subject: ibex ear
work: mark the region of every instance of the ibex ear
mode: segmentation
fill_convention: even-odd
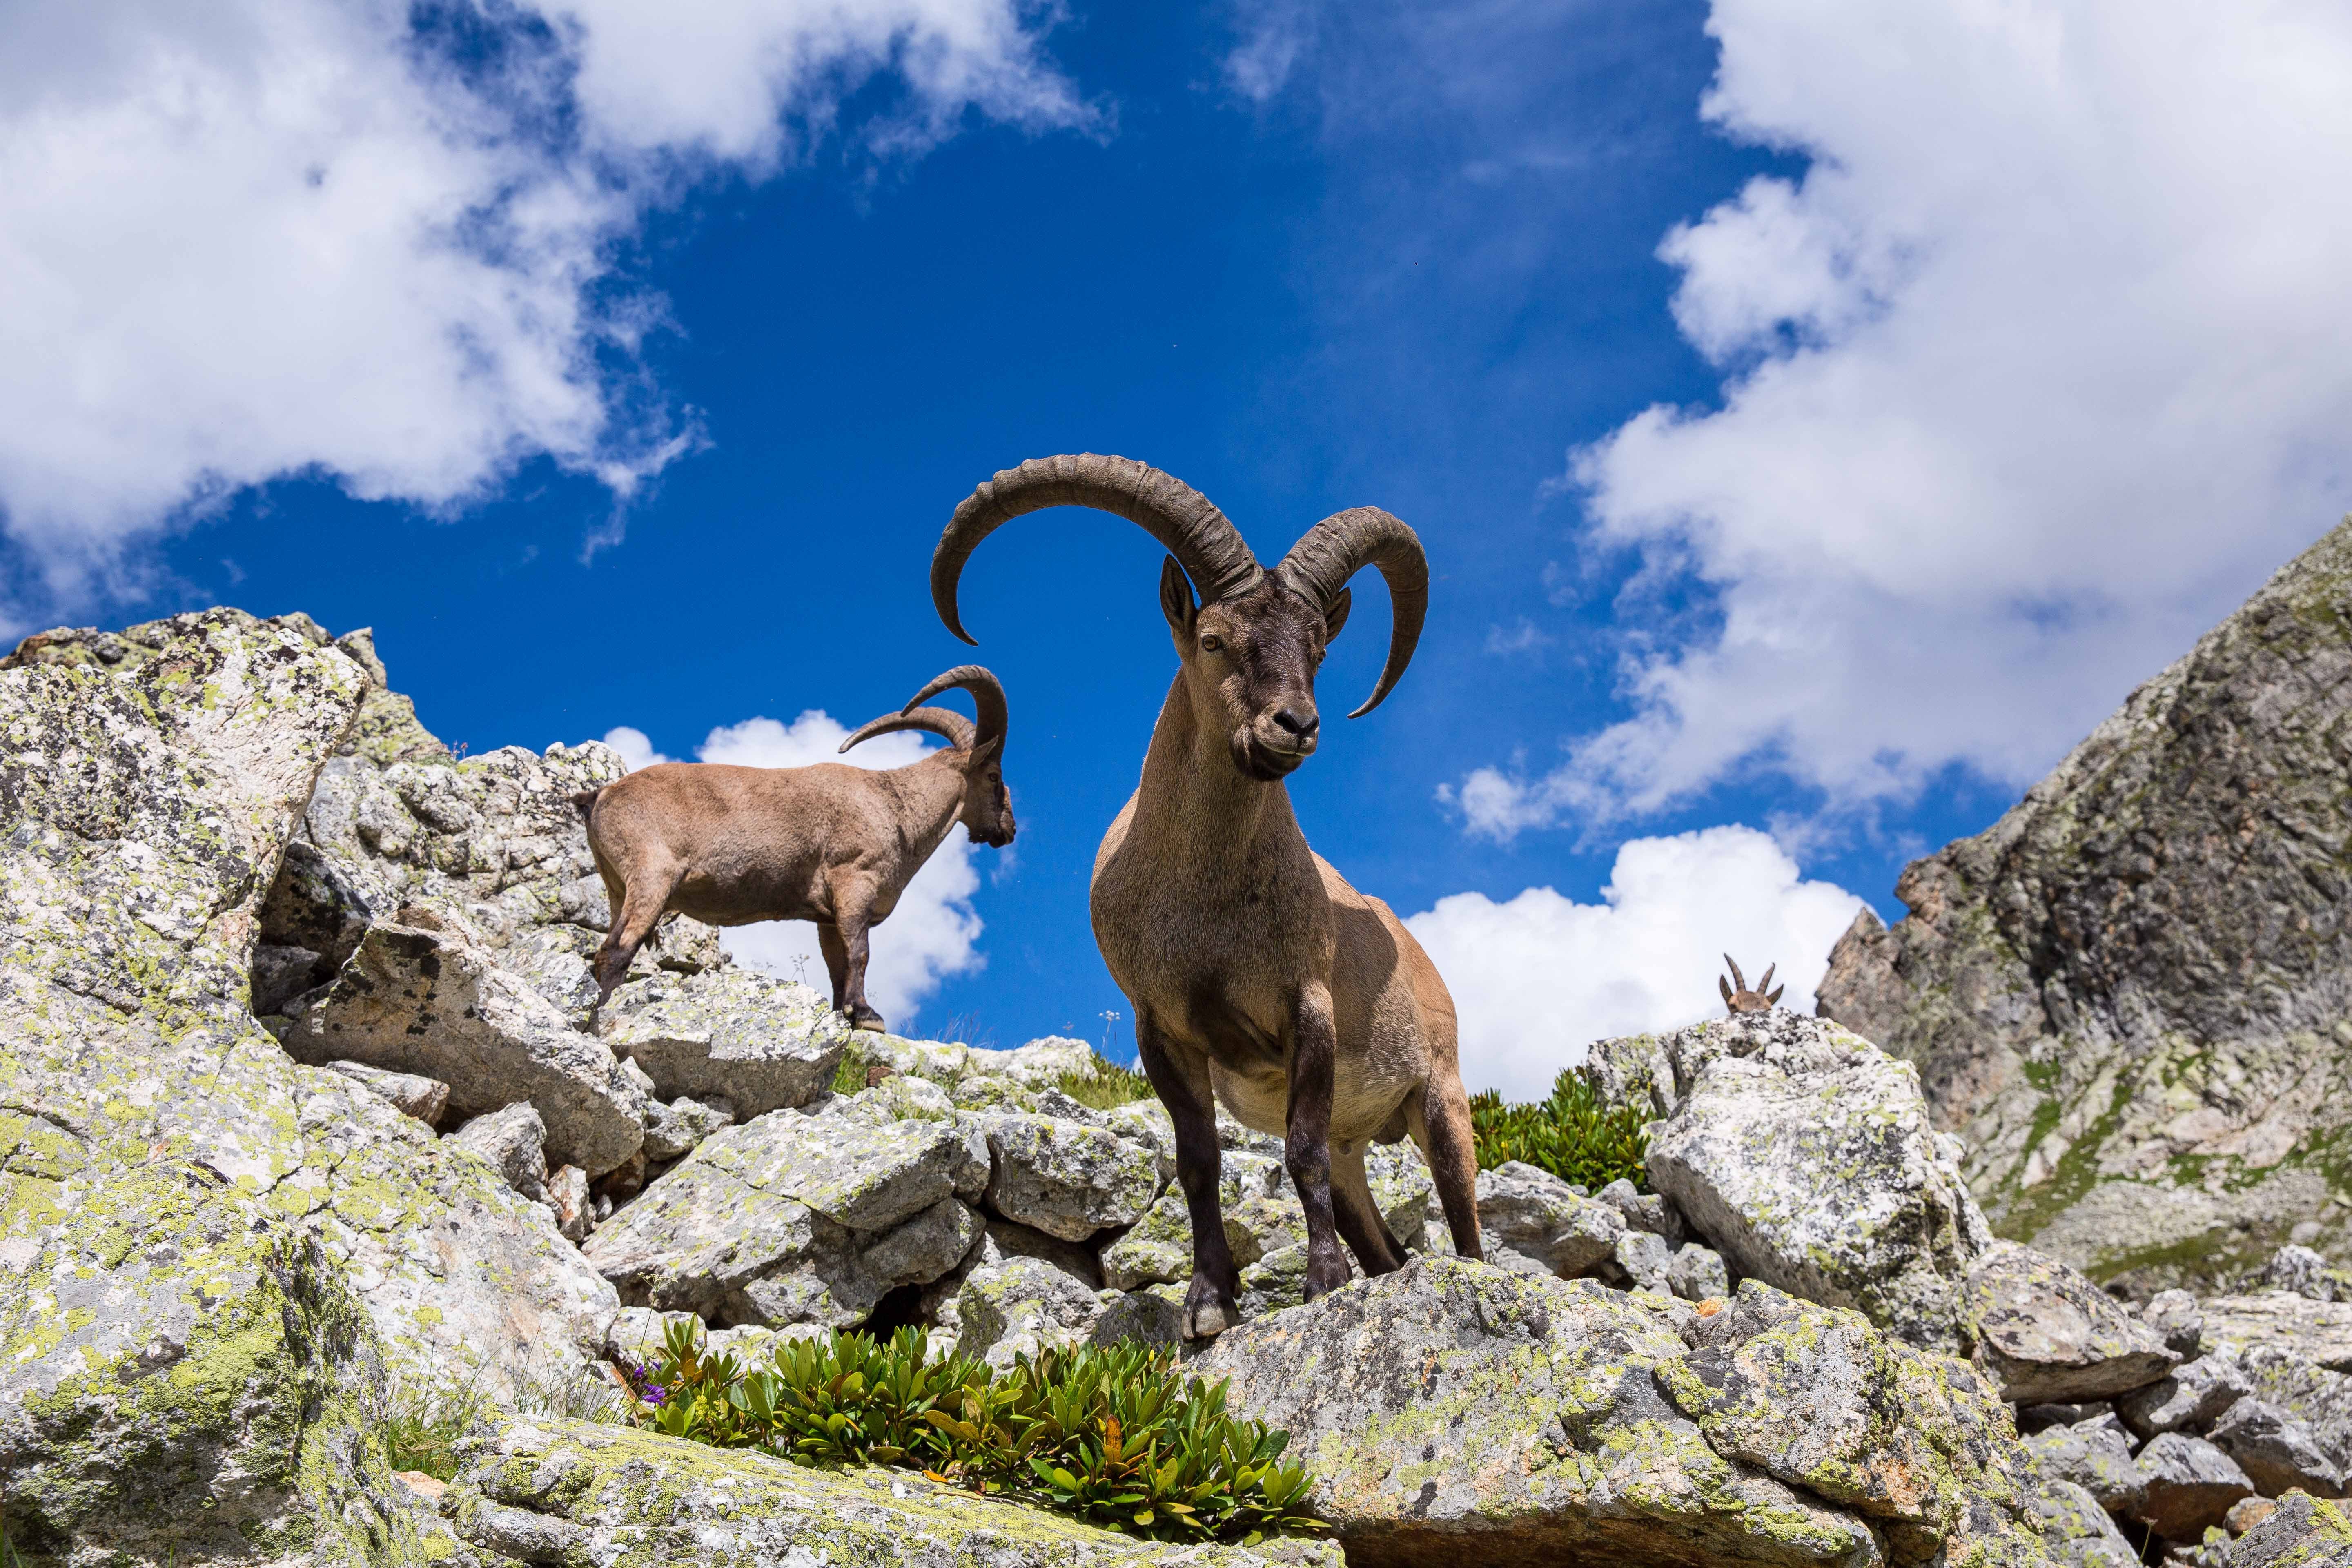
[[[983,765],[1000,757],[1006,737],[998,735],[974,746],[972,756],[972,765]]]
[[[1718,988],[1723,999],[1727,1005],[1733,1001],[1733,992],[1728,981],[1718,975]]]
[[[1785,990],[1785,986],[1771,991],[1766,998],[1769,1003],[1777,1005]]]
[[[1173,556],[1164,558],[1160,586],[1160,599],[1163,614],[1172,630],[1181,637],[1189,637],[1196,612],[1191,584],[1181,566]]]
[[[1343,586],[1325,612],[1327,645],[1337,638],[1349,617],[1352,605],[1351,592]]]

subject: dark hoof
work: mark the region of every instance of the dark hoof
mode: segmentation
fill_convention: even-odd
[[[1303,1287],[1302,1299],[1307,1301],[1312,1301],[1348,1283],[1350,1278],[1349,1268],[1344,1261],[1319,1263],[1310,1262]]]
[[[887,1030],[886,1022],[880,1015],[868,1006],[850,1011],[845,1015],[849,1026],[853,1029],[881,1033]]]
[[[1240,1321],[1238,1310],[1230,1291],[1221,1290],[1212,1282],[1197,1279],[1187,1292],[1181,1317],[1181,1332],[1188,1341],[1211,1339],[1237,1325]]]

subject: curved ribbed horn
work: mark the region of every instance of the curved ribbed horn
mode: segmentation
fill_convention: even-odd
[[[1725,952],[1724,959],[1730,971],[1733,981],[1737,988],[1743,992],[1747,990],[1747,985],[1738,965]]]
[[[904,731],[922,731],[939,734],[958,749],[969,750],[973,741],[973,722],[954,710],[935,707],[927,707],[878,717],[859,727],[846,737],[838,749],[843,753],[865,741],[884,733]]]
[[[970,743],[976,746],[1004,737],[1008,724],[1008,704],[1003,687],[992,672],[982,666],[968,664],[952,668],[934,678],[907,704],[909,711],[929,698],[954,688],[967,690],[974,699],[978,727]]]
[[[1181,563],[1206,604],[1255,587],[1263,570],[1230,521],[1202,495],[1171,476],[1134,459],[1081,453],[1034,459],[996,474],[958,506],[935,551],[930,580],[935,605],[946,626],[963,642],[976,643],[961,624],[956,590],[964,563],[986,534],[1014,516],[1058,505],[1084,505],[1121,516],[1143,527]]]
[[[1372,693],[1349,717],[1362,716],[1379,705],[1402,676],[1415,649],[1427,610],[1429,574],[1424,552],[1414,531],[1402,521],[1379,508],[1360,507],[1340,511],[1317,524],[1293,546],[1274,572],[1286,585],[1328,611],[1351,576],[1367,565],[1378,566],[1388,584],[1392,603],[1392,627],[1385,667]]]

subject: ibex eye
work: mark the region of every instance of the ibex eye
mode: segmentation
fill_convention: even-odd
[[[1214,635],[1207,635],[1202,637],[1201,645],[1204,651],[1213,652],[1221,650],[1223,645],[1222,638]]]

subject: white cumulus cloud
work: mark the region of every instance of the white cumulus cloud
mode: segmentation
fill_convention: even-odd
[[[957,826],[908,885],[888,919],[872,931],[866,983],[869,998],[895,1031],[912,1025],[920,1005],[949,976],[975,972],[985,964],[977,944],[984,926],[970,902],[981,885],[968,835]],[[893,768],[912,763],[933,749],[913,731],[897,731],[868,740],[845,755],[837,751],[849,730],[820,710],[806,710],[789,724],[761,716],[712,730],[695,753],[701,762],[762,767],[798,767],[822,763],[843,763],[865,768]],[[728,929],[722,943],[736,961],[773,974],[804,980],[824,994],[830,983],[812,921],[774,921]],[[603,737],[633,770],[671,760],[657,752],[643,731],[622,725]]]
[[[537,455],[627,492],[693,444],[692,420],[646,386],[635,352],[662,311],[618,270],[641,214],[708,171],[768,174],[830,133],[883,154],[920,151],[974,112],[1032,128],[1090,124],[1097,116],[1043,58],[1022,0],[705,0],[496,4],[489,0],[226,0],[194,7],[138,0],[29,0],[0,8],[0,528],[12,547],[0,563],[0,623],[138,584],[141,542],[245,487],[292,473],[329,476],[353,495],[445,510],[466,503]],[[844,95],[884,78],[901,89],[871,123],[837,125]]]
[[[1702,113],[1729,135],[1810,157],[1801,179],[1767,177],[1666,237],[1659,254],[1683,273],[1673,312],[1685,336],[1725,371],[1719,409],[1650,408],[1572,458],[1568,484],[1586,497],[1594,542],[1633,550],[1647,568],[1619,608],[1621,624],[1664,628],[1625,645],[1626,721],[1574,742],[1557,770],[1481,769],[1454,793],[1473,830],[1501,837],[1560,816],[1650,808],[1759,763],[1822,792],[1832,810],[1908,794],[1954,763],[2011,784],[2032,780],[2126,693],[2335,521],[2352,499],[2352,11],[2335,0],[2215,5],[2193,0],[1919,0],[1912,5],[1715,0],[1707,25],[1722,52]],[[1710,596],[1719,615],[1694,637],[1645,596],[1660,582]]]
[[[1516,1100],[1540,1099],[1561,1068],[1581,1060],[1593,1040],[1679,1026],[1721,1011],[1716,982],[1727,952],[1753,984],[1769,963],[1778,963],[1774,984],[1787,984],[1781,1005],[1810,1013],[1831,950],[1864,901],[1832,883],[1803,879],[1796,864],[1770,837],[1748,827],[1727,826],[1672,837],[1635,839],[1621,847],[1601,903],[1579,904],[1549,887],[1531,888],[1501,903],[1475,891],[1452,895],[1405,921],[1444,975],[1459,1014],[1462,1073],[1472,1092],[1493,1088]]]

